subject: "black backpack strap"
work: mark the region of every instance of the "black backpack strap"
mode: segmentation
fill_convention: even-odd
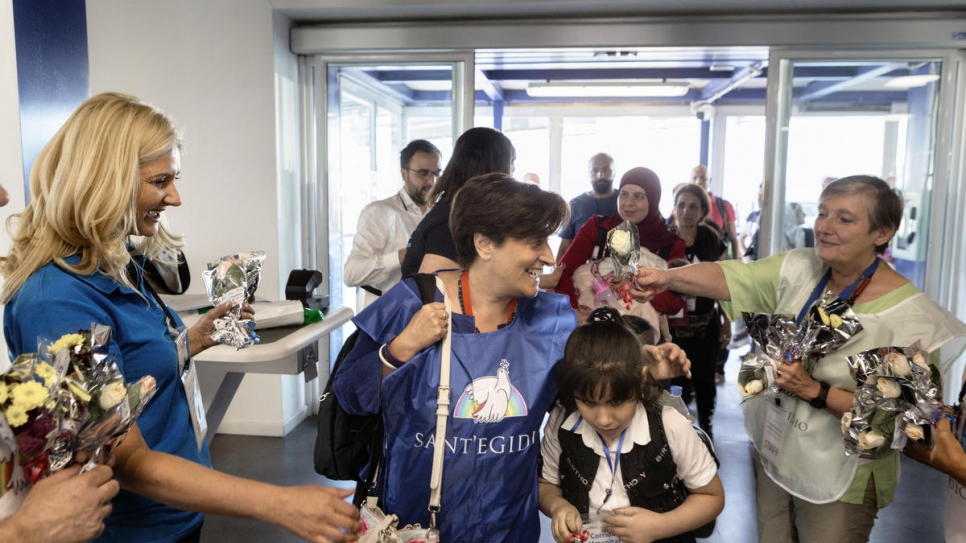
[[[725,226],[722,230],[726,230],[727,222],[727,217],[726,208],[728,204],[727,200],[719,197],[715,198],[716,205],[722,218],[722,221]]]
[[[417,273],[412,276],[416,282],[419,289],[420,298],[423,304],[431,303],[435,301],[436,284],[435,280],[436,276],[430,273]]]
[[[595,246],[595,251],[589,260],[599,260],[607,256],[607,236],[608,230],[599,226],[597,232],[597,238]]]

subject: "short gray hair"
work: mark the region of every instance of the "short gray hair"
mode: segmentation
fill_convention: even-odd
[[[900,191],[891,187],[883,180],[875,176],[863,175],[855,175],[841,178],[829,184],[821,193],[820,201],[830,197],[852,194],[867,194],[867,202],[870,225],[870,232],[882,228],[892,228],[897,231],[902,218],[904,204],[904,200]],[[883,254],[889,242],[875,248],[879,254]]]

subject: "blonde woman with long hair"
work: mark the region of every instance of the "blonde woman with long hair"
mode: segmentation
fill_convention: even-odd
[[[176,182],[180,173],[181,138],[168,116],[130,96],[105,92],[82,103],[39,155],[30,175],[30,204],[12,223],[13,248],[0,264],[5,283],[0,298],[4,304],[4,333],[11,356],[36,350],[37,336],[57,337],[97,323],[112,326],[110,351],[129,383],[151,374],[158,382],[158,392],[123,443],[116,450],[115,473],[123,489],[113,501],[113,510],[100,541],[198,542],[204,513],[253,518],[278,525],[305,539],[341,541],[353,538],[358,528],[358,511],[342,500],[352,492],[317,486],[278,487],[222,474],[211,469],[208,448],[193,430],[187,392],[181,378],[185,360],[179,359],[179,342],[193,356],[215,343],[209,337],[215,319],[231,307],[225,303],[206,314],[186,335],[177,333],[182,321],[162,304],[143,280],[143,260],[174,252],[182,242],[164,226],[163,213],[169,207],[182,205]]]

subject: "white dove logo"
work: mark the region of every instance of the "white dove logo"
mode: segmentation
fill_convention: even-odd
[[[510,364],[504,358],[500,363],[496,376],[489,376],[477,378],[467,385],[457,402],[454,417],[461,418],[472,418],[477,423],[492,423],[499,422],[506,417],[523,416],[527,414],[526,404],[519,392],[510,382],[508,369]]]

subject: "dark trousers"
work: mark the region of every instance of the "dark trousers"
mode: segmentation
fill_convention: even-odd
[[[712,421],[716,400],[717,388],[714,380],[720,344],[721,323],[712,318],[704,335],[693,337],[678,337],[672,332],[673,342],[683,349],[691,362],[691,387],[684,387],[683,399],[689,403],[692,390],[697,406],[698,423],[708,434],[712,436]]]

